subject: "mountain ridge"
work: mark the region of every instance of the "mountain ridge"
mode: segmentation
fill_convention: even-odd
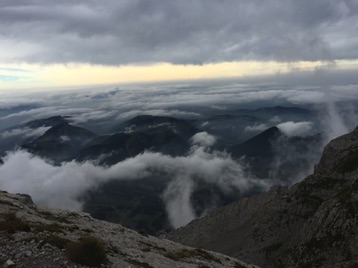
[[[358,162],[356,162],[358,155],[358,127],[353,132],[334,139],[325,148],[320,161],[316,166],[314,173],[290,188],[281,186],[274,186],[266,193],[259,194],[239,201],[213,211],[202,218],[194,220],[186,226],[169,233],[166,237],[175,241],[190,245],[217,251],[251,262],[263,267],[356,267],[358,263],[357,247],[358,231],[357,225],[358,217]]]
[[[180,267],[187,268],[210,267],[214,268],[227,267],[254,268],[258,266],[246,264],[236,259],[217,253],[196,248],[192,248],[169,241],[150,236],[144,233],[139,233],[116,224],[93,219],[89,214],[41,207],[34,205],[30,196],[23,194],[10,194],[6,192],[0,191],[0,264],[4,267],[49,268],[56,268],[65,267],[69,268],[94,267],[128,267],[165,268]]]

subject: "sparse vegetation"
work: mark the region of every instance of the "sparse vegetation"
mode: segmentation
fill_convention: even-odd
[[[134,265],[146,268],[155,268],[147,263],[141,262],[137,260],[129,259],[125,261],[127,262]]]
[[[264,247],[263,250],[265,251],[266,257],[273,252],[277,251],[282,245],[282,243],[275,243],[277,244],[273,244],[269,246]]]
[[[69,223],[67,224],[71,223],[66,217],[62,216],[56,216],[50,212],[46,211],[39,211],[40,214],[46,219],[56,221],[63,223]]]
[[[221,261],[213,255],[207,251],[206,251],[202,249],[199,248],[194,251],[196,252],[198,252],[196,253],[204,258],[204,259],[213,261],[219,263],[221,263]]]
[[[183,258],[192,257],[196,255],[195,251],[186,249],[182,249],[182,250],[177,251],[173,253],[168,253],[165,255],[166,257],[176,261],[178,261]]]
[[[66,245],[71,242],[71,241],[65,238],[54,235],[48,236],[50,237],[45,238],[42,244],[46,244],[47,243],[52,245],[60,249],[62,249],[66,248]]]
[[[25,221],[21,219],[20,219],[13,213],[7,213],[3,214],[0,214],[0,218],[2,219],[0,222],[0,229],[1,231],[5,231],[10,234],[12,234],[16,232],[16,231],[20,231],[27,232],[31,231],[30,225]]]
[[[187,249],[183,249],[173,253],[168,253],[165,255],[166,257],[176,261],[178,261],[183,258],[196,257],[200,257],[206,260],[217,262],[217,263],[221,263],[221,261],[213,255],[210,253],[202,249],[189,250]]]
[[[70,260],[76,263],[92,267],[98,267],[107,261],[105,247],[103,241],[97,238],[93,237],[83,237],[77,242],[72,241],[66,244],[66,254]]]
[[[34,231],[37,232],[42,232],[46,231],[52,233],[64,233],[62,227],[57,224],[53,223],[55,224],[48,224],[40,225],[36,227],[35,227]]]
[[[80,230],[87,233],[92,233],[94,232],[90,229],[86,228]]]
[[[153,248],[159,250],[164,251],[162,252],[167,252],[167,249],[166,248],[154,245],[153,244]]]
[[[148,233],[144,230],[139,230],[138,233],[146,237],[148,237]]]

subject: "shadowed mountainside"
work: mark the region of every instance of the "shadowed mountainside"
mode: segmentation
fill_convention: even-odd
[[[271,188],[269,192],[246,198],[214,211],[202,218],[193,221],[186,226],[178,229],[167,235],[167,238],[189,245],[218,251],[264,267],[356,267],[358,263],[358,224],[358,127],[354,131],[331,141],[325,148],[322,157],[313,174],[291,188],[276,186]]]

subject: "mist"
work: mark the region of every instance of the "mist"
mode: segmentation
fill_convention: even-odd
[[[308,136],[311,132],[312,127],[313,123],[311,122],[294,122],[291,121],[283,123],[277,125],[277,126],[283,133],[289,137],[292,137],[296,136],[297,137],[301,137]]]
[[[325,94],[326,100],[326,109],[327,113],[326,116],[326,120],[328,120],[328,124],[324,124],[326,125],[326,131],[327,139],[328,141],[337,137],[341,135],[345,134],[349,132],[349,127],[345,126],[344,120],[337,110],[337,108],[333,98],[330,94],[330,93]],[[350,116],[349,113],[348,116]]]
[[[188,156],[178,157],[172,157],[158,153],[147,152],[125,160],[109,167],[98,166],[89,162],[82,163],[72,162],[63,163],[59,166],[54,166],[45,160],[20,150],[8,153],[3,159],[5,163],[0,166],[0,188],[10,192],[25,193],[30,194],[36,204],[56,208],[60,208],[80,211],[84,201],[80,199],[87,191],[97,189],[101,184],[113,180],[135,180],[148,177],[156,172],[160,172],[170,178],[170,182],[162,195],[169,219],[173,227],[177,228],[186,224],[196,217],[190,199],[195,187],[194,178],[199,178],[209,183],[215,184],[224,191],[229,191],[233,189],[237,189],[244,194],[254,188],[267,189],[271,183],[261,181],[244,171],[241,165],[225,153],[215,151],[211,152],[209,147],[201,145],[204,143],[212,145],[215,138],[204,132],[193,137],[193,146]]]

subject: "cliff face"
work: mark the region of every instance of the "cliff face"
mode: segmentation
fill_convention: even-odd
[[[217,251],[265,267],[356,267],[358,261],[358,127],[353,132],[333,140],[326,146],[319,164],[315,168],[315,173],[289,189],[284,187],[272,187],[269,192],[241,200],[228,206],[216,210],[204,217],[193,221],[186,226],[166,235],[170,239],[188,245]]]
[[[195,268],[216,267],[258,267],[252,265],[248,265],[236,259],[220,254],[200,249],[187,247],[167,240],[163,240],[133,231],[116,224],[95,220],[85,213],[76,213],[68,211],[48,209],[35,206],[29,196],[9,194],[5,192],[0,192],[0,267],[22,267],[31,268],[50,267],[54,268],[61,267],[85,267],[89,266],[104,267],[143,267],[147,268],[166,267],[191,267]]]

